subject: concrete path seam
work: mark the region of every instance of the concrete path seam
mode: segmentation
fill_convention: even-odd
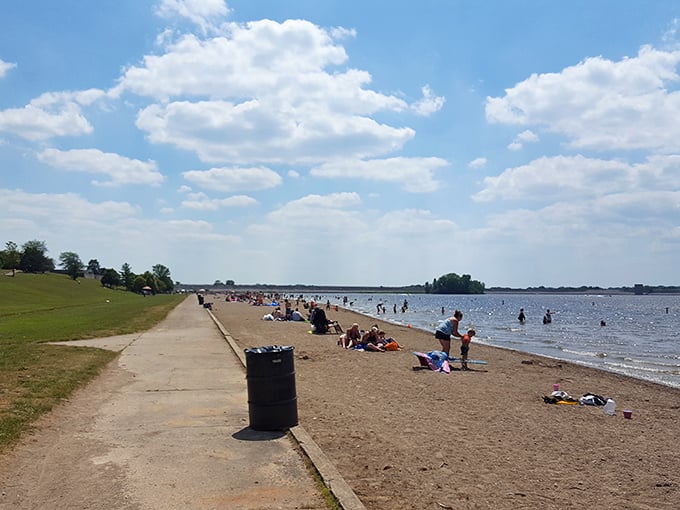
[[[331,492],[344,510],[367,510],[363,504],[333,464],[302,426],[299,425],[288,429],[296,442],[305,453],[314,467],[321,477],[325,485]],[[222,324],[210,310],[206,309],[218,329],[240,361],[245,371],[246,365],[245,354]]]

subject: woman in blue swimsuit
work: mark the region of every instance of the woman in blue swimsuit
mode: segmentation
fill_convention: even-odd
[[[435,338],[440,342],[443,352],[449,356],[451,343],[451,337],[454,336],[462,339],[462,336],[458,330],[459,323],[463,316],[462,312],[456,309],[452,317],[441,322],[435,331]]]

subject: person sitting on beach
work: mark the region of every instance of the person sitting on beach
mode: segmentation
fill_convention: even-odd
[[[361,339],[361,346],[364,350],[378,352],[385,352],[384,343],[380,341],[379,334],[378,336],[379,330],[377,326],[372,326],[370,330],[364,333]]]
[[[401,350],[401,347],[396,340],[391,337],[386,338],[386,333],[381,330],[377,332],[379,341],[383,346],[386,351],[396,351]]]
[[[343,333],[342,328],[338,322],[327,318],[324,310],[319,307],[315,307],[310,315],[309,320],[313,325],[313,331],[318,334],[325,334],[330,328],[334,329],[335,333]]]
[[[338,341],[338,345],[341,345],[345,349],[353,348],[359,344],[362,336],[358,323],[354,323],[345,333],[340,336]]]
[[[298,309],[297,308],[291,313],[290,317],[290,321],[303,321],[304,323],[305,319],[304,316],[300,313]]]
[[[462,366],[462,370],[469,370],[467,363],[470,342],[472,337],[476,336],[476,331],[473,329],[469,329],[466,334],[462,336],[461,341],[461,346],[460,350],[461,354]]]
[[[314,307],[309,316],[309,321],[312,325],[312,329],[313,333],[318,334],[325,334],[328,330],[328,321],[325,314],[324,310],[322,308],[318,308]]]
[[[435,338],[440,342],[443,352],[450,356],[451,335],[462,339],[462,335],[458,331],[459,322],[463,317],[461,310],[455,310],[453,317],[447,319],[441,322],[435,331]]]

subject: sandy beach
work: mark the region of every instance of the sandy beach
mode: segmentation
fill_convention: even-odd
[[[224,301],[224,296],[208,296],[214,313],[242,348],[270,345],[294,345],[299,420],[344,477],[368,509],[563,509],[567,508],[672,509],[680,507],[680,390],[537,356],[472,344],[469,357],[488,361],[488,365],[474,365],[472,371],[454,370],[449,374],[413,369],[419,364],[412,351],[428,351],[439,348],[431,333],[381,322],[380,326],[403,346],[403,351],[382,353],[348,351],[337,346],[337,334],[311,335],[309,323],[262,321],[271,308]],[[590,392],[616,398],[616,416],[606,416],[600,407],[546,404],[543,400],[556,383],[573,397]],[[356,321],[365,329],[378,321],[341,308],[326,314],[346,328]],[[632,419],[624,419],[623,409],[633,410]]]

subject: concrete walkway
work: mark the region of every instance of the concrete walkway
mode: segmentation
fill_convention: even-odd
[[[198,306],[195,299],[187,298],[158,326],[144,333],[112,338],[70,343],[105,346],[122,353],[95,381],[40,422],[38,432],[25,440],[3,460],[0,469],[0,508],[25,509],[235,509],[321,509],[326,507],[292,440],[282,432],[254,432],[249,427],[245,372],[238,358],[205,309]]]

